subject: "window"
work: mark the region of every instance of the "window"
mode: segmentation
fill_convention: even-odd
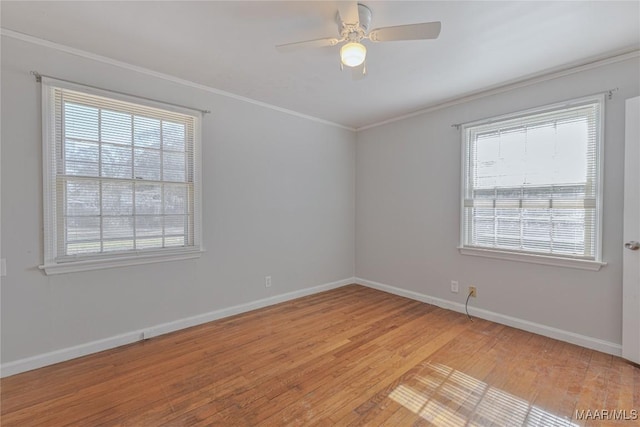
[[[602,264],[601,255],[601,140],[604,97],[597,96],[474,123],[463,125],[463,176],[461,226],[461,253],[495,257],[598,270]]]
[[[64,82],[43,78],[43,124],[45,235],[45,262],[43,267],[48,274],[194,257],[200,253],[199,125],[201,113]]]

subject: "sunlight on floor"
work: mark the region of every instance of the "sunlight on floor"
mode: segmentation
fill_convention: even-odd
[[[578,425],[568,420],[552,414],[532,405],[527,401],[501,390],[445,365],[428,363],[429,372],[428,376],[418,376],[412,379],[411,384],[400,384],[389,394],[390,398],[421,417],[437,426],[450,427],[485,425],[492,423],[497,425],[550,426],[570,427]]]

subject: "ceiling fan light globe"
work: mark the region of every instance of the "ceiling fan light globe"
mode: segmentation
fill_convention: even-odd
[[[351,42],[342,46],[340,52],[341,60],[344,65],[351,67],[356,67],[360,65],[364,62],[366,55],[366,47],[359,43],[355,42]]]

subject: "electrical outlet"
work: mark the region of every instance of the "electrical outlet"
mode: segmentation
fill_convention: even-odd
[[[459,285],[458,281],[456,281],[452,280],[451,283],[450,288],[451,286],[451,292],[454,293],[458,293],[459,291]]]
[[[477,297],[477,290],[475,286],[470,286],[469,289],[469,293],[471,297]]]
[[[271,287],[272,282],[271,281],[271,276],[265,276],[265,287]]]

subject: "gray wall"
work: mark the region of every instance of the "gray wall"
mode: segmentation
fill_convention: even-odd
[[[2,255],[7,261],[7,272],[0,289],[1,304],[2,362],[5,363],[272,296],[350,278],[354,272],[354,195],[355,133],[241,101],[7,37],[2,37],[2,150],[1,183]],[[40,107],[40,88],[29,73],[33,70],[65,79],[213,111],[203,119],[203,238],[206,250],[200,259],[50,276],[46,276],[36,267],[43,262],[42,173]],[[264,282],[264,276],[272,275],[273,285],[266,290]]]
[[[477,285],[479,294],[473,305],[500,314],[615,343],[621,342],[621,272],[624,99],[639,95],[639,62],[637,58],[490,96],[359,132],[353,132],[42,46],[2,37],[1,251],[9,270],[0,287],[2,348],[2,364],[197,315],[345,279],[356,277],[455,302],[464,302],[466,286]],[[101,87],[211,110],[203,121],[203,226],[206,251],[200,259],[51,276],[46,276],[36,267],[42,263],[42,182],[39,86],[29,74],[31,70]],[[594,272],[460,255],[456,249],[459,239],[460,137],[451,124],[502,114],[616,88],[620,89],[606,105],[604,175],[604,258],[609,264],[598,272]],[[449,280],[460,281],[461,294],[449,293]],[[272,275],[273,288],[264,288],[264,275]]]
[[[483,98],[358,132],[356,159],[356,277],[442,299],[464,303],[467,286],[478,286],[478,298],[472,301],[474,307],[614,343],[621,343],[622,271],[623,156],[624,148],[624,100],[639,94],[639,60],[635,59],[608,65]],[[613,99],[606,102],[604,153],[604,203],[603,256],[608,265],[595,272],[462,255],[458,254],[459,234],[461,136],[451,124],[471,121],[606,91],[618,87]],[[449,291],[451,279],[460,281],[460,294],[454,294]]]

